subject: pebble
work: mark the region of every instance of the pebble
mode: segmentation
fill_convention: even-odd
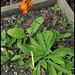
[[[2,24],[1,27],[2,29]]]
[[[9,66],[12,67],[12,65]]]
[[[1,48],[2,53],[4,50],[4,48]]]
[[[14,67],[15,67],[15,66],[14,65]]]
[[[20,71],[23,72],[23,70]]]
[[[62,26],[61,29],[63,28]]]
[[[7,72],[6,70],[5,72]]]
[[[15,20],[15,18],[16,20],[15,15],[13,15],[12,18],[13,19]]]
[[[16,75],[19,73],[15,72],[13,73]]]

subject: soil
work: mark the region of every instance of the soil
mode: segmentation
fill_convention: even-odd
[[[63,18],[63,13],[62,15],[61,11],[56,11],[55,13],[52,9],[51,11],[51,7],[49,5],[48,7],[40,9],[35,10],[31,10],[32,13],[34,14],[35,18],[42,16],[44,18],[44,22],[43,23],[44,27],[48,30],[51,29],[55,30],[55,29],[59,31],[61,33],[66,33],[67,31],[65,30],[72,28],[72,25],[69,25],[68,23],[67,27],[63,27],[59,22],[64,21],[65,22],[69,22],[67,21]],[[10,21],[12,19],[13,19],[15,24],[17,24],[17,21],[21,18],[25,19],[24,20],[24,22],[20,25],[19,26],[25,30],[25,33],[27,33],[26,30],[29,26],[30,27],[33,20],[32,16],[30,15],[24,15],[24,14],[20,12],[17,14],[13,15],[9,17],[5,17],[1,18],[1,31],[5,30],[3,29],[7,30],[11,28],[13,28],[13,26],[12,26],[7,22]],[[1,71],[2,74],[0,75],[11,75],[9,74],[14,75],[19,75],[17,74],[21,73],[25,75],[26,72],[28,75],[31,75],[32,71],[30,68],[22,68],[20,69],[18,68],[19,64],[15,61],[13,62],[11,61],[9,62],[8,63],[9,68],[10,68],[8,72],[3,69]],[[69,43],[67,42],[60,42],[56,44],[61,45],[65,46],[63,47],[68,47],[74,49],[74,42]],[[72,31],[72,36],[66,39],[67,40],[74,40],[74,35]],[[57,21],[57,22],[55,26],[54,27],[52,22],[56,17]],[[41,31],[42,31],[42,27],[40,26],[38,30]],[[13,45],[14,48],[12,50],[17,48],[16,45]],[[9,66],[12,65],[12,67]],[[65,73],[64,75],[66,75]]]
[[[66,0],[72,9],[74,12],[74,0]]]

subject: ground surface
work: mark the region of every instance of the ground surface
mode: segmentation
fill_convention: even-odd
[[[43,24],[44,26],[47,30],[52,29],[54,30],[55,29],[59,31],[61,33],[66,33],[67,31],[65,30],[72,28],[72,25],[68,25],[67,27],[63,27],[59,22],[61,21],[68,22],[64,20],[66,19],[63,18],[63,13],[62,15],[61,11],[57,11],[55,12],[50,9],[52,8],[48,6],[48,7],[40,9],[34,10],[32,12],[36,18],[40,16],[42,16],[44,19],[44,23]],[[12,26],[8,23],[9,19],[10,21],[12,18],[17,25],[17,20],[19,20],[21,18],[25,19],[24,20],[24,22],[20,25],[19,26],[23,28],[25,31],[26,33],[26,30],[29,26],[30,28],[31,22],[32,24],[33,18],[32,19],[31,15],[24,15],[24,14],[19,12],[18,14],[13,15],[9,17],[7,17],[1,18],[1,30],[2,32],[5,28],[5,30],[12,28]],[[7,73],[6,71],[2,69],[1,73],[3,73],[0,75],[18,75],[18,73],[22,73],[23,74],[28,73],[26,74],[31,75],[32,70],[30,68],[26,68],[20,69],[17,67],[19,66],[17,62],[16,61],[12,62],[10,62],[12,61],[8,62],[8,67],[9,65],[10,69]],[[74,47],[74,42],[69,43],[67,42],[63,42],[61,43],[61,42],[57,44],[59,45],[63,45],[64,47],[68,47],[73,49]],[[57,22],[55,26],[54,27],[52,22],[56,17],[57,21]],[[72,32],[72,36],[65,40],[74,40],[74,36]],[[17,48],[16,45],[13,45],[14,48],[12,50],[16,49]],[[39,27],[39,31],[42,31],[42,27]],[[12,66],[13,67],[10,66],[11,64]],[[64,75],[66,75],[65,73]]]

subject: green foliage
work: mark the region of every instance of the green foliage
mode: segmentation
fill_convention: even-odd
[[[20,24],[25,20],[21,18],[20,19],[20,20],[16,21]]]
[[[65,22],[61,22],[61,23],[65,28],[67,25],[67,23]]]
[[[21,65],[25,64],[24,63],[24,61],[20,58],[19,60],[18,58],[18,63]]]
[[[1,33],[1,36],[2,40],[5,40],[6,36],[6,31],[4,29]]]
[[[8,49],[8,54],[9,52],[12,56],[14,54],[13,51],[9,50]]]
[[[9,70],[9,67],[7,65],[2,68],[7,71]]]
[[[62,10],[57,6],[59,5],[55,4],[51,9],[55,11],[57,10],[58,11]]]
[[[41,25],[43,21],[43,17],[39,17],[35,19],[31,25],[32,32],[35,33],[40,25],[40,23]],[[37,22],[38,22],[38,23],[37,24]]]
[[[65,33],[63,36],[63,38],[66,38],[71,36],[71,33]]]
[[[3,52],[7,57],[8,54],[6,49],[5,47]]]
[[[22,57],[20,56],[22,55],[16,55],[10,60],[12,61],[16,60]]]
[[[30,26],[28,29],[27,27],[27,32],[30,33],[32,32],[32,30]]]
[[[67,17],[65,13],[64,12],[63,17],[66,21],[67,19]]]
[[[69,22],[68,20],[68,24],[74,24],[74,22],[70,20]]]
[[[67,54],[71,55],[69,56],[74,56],[74,52],[69,48],[65,48],[61,46],[57,49],[53,51],[50,50],[52,49],[50,49],[54,43],[54,41],[58,38],[59,39],[61,39],[55,36],[61,36],[61,38],[63,38],[63,36],[67,37],[64,35],[66,34],[62,35],[62,37],[58,31],[54,31],[50,30],[51,31],[47,30],[44,30],[42,33],[38,32],[36,34],[36,38],[34,38],[30,37],[30,39],[31,45],[35,46],[33,47],[27,44],[23,45],[24,44],[18,44],[18,46],[22,52],[23,52],[27,55],[31,56],[30,52],[32,51],[33,53],[34,60],[34,64],[37,62],[39,62],[41,58],[41,62],[40,65],[43,65],[41,66],[45,68],[43,69],[47,69],[47,63],[50,64],[50,68],[48,67],[50,69],[49,72],[50,73],[53,75],[57,75],[56,70],[56,69],[66,73],[71,73],[71,71],[67,68],[65,68],[65,62],[63,58],[61,57],[63,57]],[[27,61],[22,65],[19,67],[25,67],[23,66],[28,67],[30,66],[31,68],[32,63],[32,59],[30,59]],[[41,75],[40,74],[37,69],[38,68],[39,70],[40,66],[36,65],[36,68],[33,68],[34,70],[32,74],[32,75],[36,75],[38,74],[36,73],[39,73],[38,75]],[[53,61],[48,60],[50,59]]]
[[[65,31],[72,32],[70,31],[74,32],[74,28],[72,28]]]
[[[9,24],[13,26],[16,24],[12,21],[14,20],[12,18],[11,21],[8,21]]]
[[[40,75],[40,61],[34,70],[32,74],[33,75]]]
[[[56,71],[53,65],[50,64],[48,67],[49,73],[49,75],[57,75]]]
[[[45,69],[47,69],[47,64],[45,60],[43,60],[42,59],[41,64]]]
[[[55,25],[57,20],[58,19],[54,19],[53,21],[53,25]]]
[[[23,32],[25,31],[21,28],[11,28],[13,29],[9,29],[7,32],[8,34],[14,38],[23,38],[27,35]]]

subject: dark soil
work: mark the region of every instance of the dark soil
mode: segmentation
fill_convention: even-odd
[[[72,28],[72,25],[68,25],[67,27],[63,27],[59,22],[63,21],[66,22],[67,22],[63,17],[63,13],[62,15],[61,11],[56,11],[55,13],[52,9],[51,11],[51,7],[48,6],[48,7],[40,9],[34,10],[32,10],[32,12],[36,18],[40,16],[42,16],[44,18],[44,22],[43,23],[44,27],[48,30],[51,29],[55,30],[55,29],[59,31],[61,33],[66,33],[67,31],[65,30]],[[25,31],[25,33],[27,33],[26,30],[30,25],[31,27],[31,24],[33,20],[33,19],[31,15],[24,15],[24,14],[20,12],[17,14],[13,15],[9,17],[7,17],[1,18],[1,31],[5,30],[3,29],[7,30],[13,27],[14,26],[12,26],[7,22],[10,21],[12,18],[14,20],[15,24],[17,24],[17,20],[19,20],[21,18],[25,19],[24,20],[24,22],[20,25],[19,26],[23,28]],[[28,75],[31,75],[32,71],[30,68],[25,68],[19,69],[18,66],[19,66],[17,62],[16,61],[12,62],[10,60],[10,64],[8,61],[8,65],[10,68],[8,72],[6,72],[6,71],[2,69],[1,73],[3,73],[0,75],[18,75],[18,73],[26,74],[25,73],[27,72]],[[73,49],[74,47],[74,42],[69,43],[67,42],[60,43],[62,42],[56,44],[61,45],[65,46],[63,47],[68,47]],[[74,40],[74,35],[72,31],[72,36],[65,40]],[[57,22],[55,26],[54,27],[52,22],[56,17],[57,21]],[[40,28],[37,30],[42,31],[42,27],[38,27]],[[16,45],[13,45],[14,49],[16,49]],[[12,65],[12,67],[9,66]]]
[[[74,12],[74,0],[66,0],[72,9]]]

